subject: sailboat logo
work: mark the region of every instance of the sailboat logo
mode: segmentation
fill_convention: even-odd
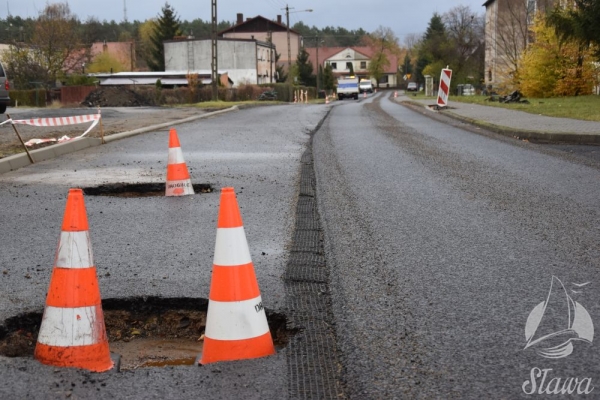
[[[547,299],[536,306],[530,313],[525,326],[525,334],[527,343],[525,348],[534,348],[537,354],[545,358],[556,359],[566,357],[572,354],[575,342],[581,341],[591,345],[594,337],[594,328],[592,320],[586,309],[579,303],[573,300],[565,288],[561,280],[553,275]],[[580,284],[573,283],[571,293],[579,294],[590,282]]]

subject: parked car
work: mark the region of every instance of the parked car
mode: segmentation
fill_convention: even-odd
[[[407,86],[406,91],[412,91],[416,92],[418,89],[417,83],[415,82],[409,82]]]
[[[361,79],[359,83],[359,89],[360,93],[369,92],[367,93],[372,93],[373,91],[373,87],[372,83],[370,79]]]
[[[1,62],[0,65],[0,114],[4,114],[10,102],[9,92],[10,86],[9,82],[6,76],[5,70]]]
[[[465,84],[463,88],[463,90],[462,94],[466,96],[476,95],[474,94],[476,94],[474,86],[471,84]]]

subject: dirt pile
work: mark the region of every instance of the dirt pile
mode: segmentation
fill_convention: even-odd
[[[91,107],[127,107],[148,106],[152,106],[154,105],[142,96],[132,90],[125,87],[100,87],[89,94],[80,105]]]

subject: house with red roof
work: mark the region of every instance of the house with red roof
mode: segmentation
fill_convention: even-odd
[[[389,52],[385,53],[390,64],[385,68],[382,78],[377,82],[369,75],[368,68],[370,63],[376,52],[373,48],[365,46],[356,46],[354,47],[329,47],[309,48],[304,49],[309,53],[309,60],[313,65],[315,73],[317,72],[317,65],[319,65],[324,69],[326,65],[330,65],[335,77],[345,76],[349,75],[351,66],[352,65],[355,75],[361,79],[371,79],[375,87],[398,87],[398,75],[399,57]]]
[[[290,45],[288,49],[288,27],[282,21],[281,15],[277,15],[277,19],[273,20],[260,16],[244,19],[243,14],[237,13],[237,21],[235,25],[218,33],[218,36],[231,39],[249,39],[271,43],[275,46],[277,53],[281,55],[278,64],[283,66],[286,72],[288,68],[288,60],[291,65],[295,63],[300,50],[303,45],[303,39],[299,32],[289,28],[289,41]]]

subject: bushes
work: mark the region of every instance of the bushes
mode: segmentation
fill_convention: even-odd
[[[11,98],[11,102],[10,106],[13,107],[18,104],[20,106],[42,107],[46,106],[47,91],[44,89],[35,89],[31,90],[11,90],[9,93],[9,97]]]
[[[142,103],[155,106],[189,104],[207,102],[212,100],[212,88],[208,86],[199,86],[190,91],[188,87],[182,87],[169,89],[152,85],[137,85],[125,87],[132,90],[139,96]],[[249,85],[242,85],[237,88],[218,88],[218,97],[220,101],[236,102],[241,101],[255,101],[262,92],[276,90],[278,101],[293,102],[295,90],[308,90],[309,98],[315,99],[317,90],[313,87],[306,87],[294,86],[287,83],[275,83],[273,84]],[[59,91],[51,95],[44,89],[36,89],[32,90],[10,90],[11,104],[13,108],[18,100],[18,106],[46,107],[46,103],[51,102],[51,98],[61,101]]]

